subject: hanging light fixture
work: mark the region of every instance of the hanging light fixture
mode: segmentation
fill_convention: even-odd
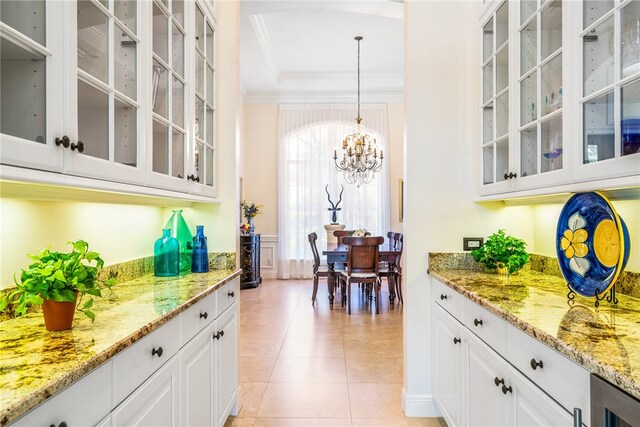
[[[362,184],[368,184],[373,178],[376,172],[381,169],[383,158],[383,153],[382,149],[378,150],[377,141],[369,135],[363,131],[361,122],[360,111],[360,41],[364,38],[361,36],[355,36],[358,45],[357,94],[357,114],[355,131],[344,138],[340,155],[338,157],[338,149],[335,149],[333,158],[335,163],[336,169],[343,172],[346,181],[351,184],[357,184],[358,188]]]

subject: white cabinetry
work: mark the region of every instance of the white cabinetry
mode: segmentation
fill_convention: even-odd
[[[113,426],[140,426],[171,427],[179,425],[180,402],[181,398],[179,384],[180,380],[179,357],[175,356],[158,370],[131,395],[114,410],[111,415]]]
[[[492,2],[483,8],[480,21],[480,104],[481,134],[479,138],[479,194],[486,199],[492,199],[640,185],[640,31],[640,5],[636,2],[611,1],[603,2],[548,0],[545,1]]]
[[[58,425],[64,421],[69,425],[132,426],[139,425],[168,426],[223,426],[230,413],[235,410],[239,392],[238,381],[238,326],[237,322],[239,282],[236,278],[201,300],[72,385],[16,421],[12,426]],[[83,402],[82,412],[76,409],[79,401]]]
[[[574,422],[570,412],[576,407],[582,409],[584,423],[589,426],[589,373],[563,356],[462,296],[436,280],[432,278],[433,290],[434,334],[433,342],[434,354],[434,391],[435,399],[448,425],[493,426],[535,426],[570,425]],[[534,368],[532,360],[544,362]]]
[[[97,424],[108,414],[112,407],[111,392],[111,361],[108,361],[60,393],[52,397],[32,411],[16,421],[12,426],[19,427],[29,427],[40,426],[47,427],[51,425],[58,426],[63,422],[70,426],[89,426]],[[78,410],[78,402],[82,402],[82,410]]]
[[[212,8],[204,1],[188,2],[180,0],[126,1],[112,0],[4,2],[0,26],[2,89],[0,116],[0,164],[108,181],[114,181],[212,197],[216,191],[215,139],[216,135],[215,46],[215,18]],[[55,176],[34,171],[29,177],[30,181],[57,184]],[[71,185],[105,189],[89,180],[76,179]],[[5,168],[3,178],[25,179],[18,173]],[[132,191],[127,187],[111,183],[112,190]]]

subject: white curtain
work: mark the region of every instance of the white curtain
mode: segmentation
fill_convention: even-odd
[[[381,171],[376,173],[370,184],[359,186],[346,183],[341,172],[336,171],[333,155],[335,149],[339,149],[345,136],[354,132],[357,105],[281,105],[279,117],[279,174],[278,178],[279,198],[279,278],[311,278],[313,259],[307,235],[314,230],[318,235],[318,248],[321,253],[326,246],[326,232],[323,225],[331,223],[330,205],[325,190],[327,183],[333,204],[338,202],[342,184],[344,188],[338,214],[338,223],[346,225],[346,229],[365,228],[373,234],[385,236],[389,228],[388,149],[388,121],[386,105],[361,105],[362,123],[365,131],[377,139],[378,144],[386,154]]]

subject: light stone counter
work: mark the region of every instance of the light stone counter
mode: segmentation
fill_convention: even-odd
[[[505,281],[504,276],[478,271],[476,266],[461,254],[429,254],[429,274],[436,279],[574,361],[593,373],[607,380],[640,400],[640,298],[617,293],[618,305],[602,300],[598,309],[594,307],[595,299],[576,296],[572,305],[568,302],[566,281],[558,277],[526,269],[512,275]],[[457,261],[449,257],[459,257]]]
[[[72,331],[49,332],[45,329],[42,314],[39,310],[22,317],[0,322],[0,426],[4,426],[36,406],[50,396],[58,392],[180,313],[221,286],[238,276],[242,270],[229,269],[200,274],[164,278],[148,275],[115,285],[114,294],[105,298],[97,298],[92,309],[97,316],[94,324],[81,313],[76,313]]]

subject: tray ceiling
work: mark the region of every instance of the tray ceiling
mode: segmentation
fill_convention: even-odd
[[[353,37],[361,34],[364,38],[361,43],[361,84],[362,102],[384,102],[401,100],[403,79],[403,3],[389,0],[367,1],[328,0],[320,1],[262,1],[241,1],[241,29],[240,38],[241,84],[245,100],[256,102],[356,102],[357,76],[357,44]]]

